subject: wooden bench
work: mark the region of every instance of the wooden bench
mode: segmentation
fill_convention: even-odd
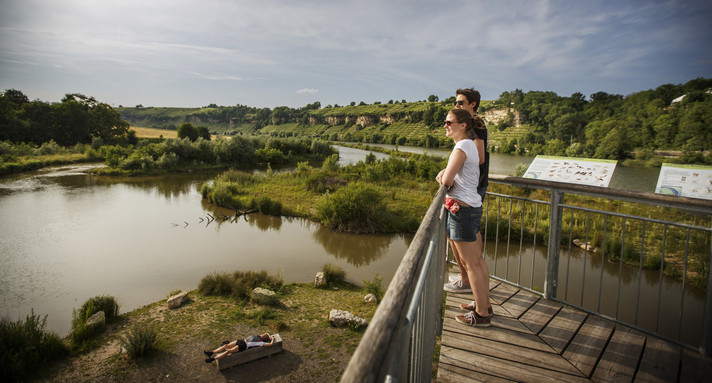
[[[241,352],[231,354],[216,360],[217,366],[219,370],[227,369],[238,365],[269,356],[282,351],[282,340],[279,334],[274,334],[274,343],[272,346],[262,347],[256,347],[245,350]]]

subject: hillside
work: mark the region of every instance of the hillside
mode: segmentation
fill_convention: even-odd
[[[653,90],[642,91],[625,96],[598,92],[587,97],[580,93],[560,97],[555,92],[517,90],[503,93],[497,100],[482,101],[479,112],[488,124],[490,150],[507,153],[559,155],[622,160],[631,159],[653,166],[658,166],[663,159],[655,154],[661,151],[681,151],[680,163],[712,163],[708,153],[712,140],[712,79],[699,78],[682,85],[665,84]],[[119,108],[122,117],[135,126],[176,130],[183,122],[206,127],[214,134],[230,135],[241,134],[260,134],[282,136],[309,136],[329,140],[450,148],[451,142],[443,136],[442,124],[448,111],[452,108],[454,97],[443,101],[393,102],[343,106],[331,105],[324,107],[318,102],[299,108],[277,107],[273,109],[248,107],[243,105],[197,108]]]

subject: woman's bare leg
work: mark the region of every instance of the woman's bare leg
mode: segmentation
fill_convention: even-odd
[[[481,240],[473,242],[453,241],[453,242],[459,253],[467,271],[474,299],[477,303],[477,314],[483,317],[487,317],[490,305],[489,282],[489,273],[487,265],[482,255],[482,249]]]

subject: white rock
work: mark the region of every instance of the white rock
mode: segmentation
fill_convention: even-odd
[[[270,305],[276,303],[278,301],[275,295],[275,292],[270,290],[257,287],[252,292],[252,301],[255,303],[265,305]]]
[[[378,301],[377,297],[373,294],[369,293],[371,294],[367,294],[364,298],[364,302],[369,303],[378,303]]]
[[[86,324],[86,326],[92,328],[101,327],[105,326],[106,323],[105,314],[103,311],[98,311],[100,312],[97,312],[87,319]]]
[[[178,294],[172,296],[168,298],[167,302],[168,308],[172,309],[176,308],[180,306],[186,301],[188,297],[188,293],[183,291]]]
[[[315,277],[315,283],[314,281],[315,287],[322,287],[326,285],[326,281],[325,274],[322,272],[317,272],[316,276]]]
[[[367,322],[366,320],[351,313],[350,312],[336,309],[332,309],[329,314],[329,320],[331,325],[335,327],[344,327],[354,325],[359,328],[367,326]]]

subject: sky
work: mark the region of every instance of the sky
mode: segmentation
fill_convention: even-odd
[[[396,100],[419,101],[434,95],[446,100],[457,88],[472,87],[480,91],[484,100],[496,100],[502,92],[518,89],[554,92],[563,97],[579,91],[587,96],[600,91],[624,95],[668,84],[681,84],[698,77],[712,78],[712,1],[606,0],[397,1],[237,0],[0,0],[0,91],[16,88],[33,100],[59,102],[67,93],[79,93],[114,106],[199,107],[211,104],[268,107],[286,106],[297,108],[317,101],[325,105]]]

